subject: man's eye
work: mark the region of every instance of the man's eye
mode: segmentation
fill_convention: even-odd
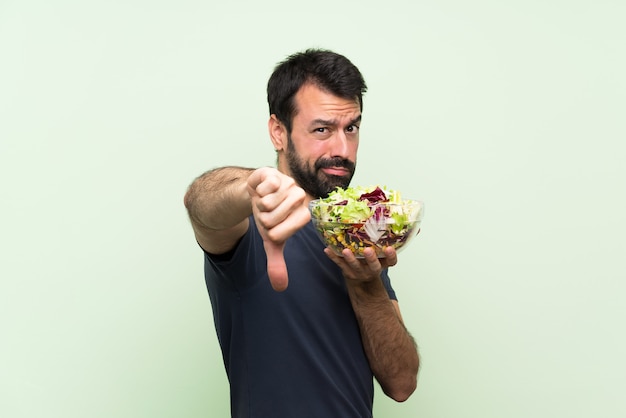
[[[316,132],[323,133],[327,131],[327,128],[321,127],[320,128],[316,128],[315,131]]]
[[[359,127],[360,126],[355,125],[351,125],[347,127],[346,131],[349,132],[354,132],[358,131]]]

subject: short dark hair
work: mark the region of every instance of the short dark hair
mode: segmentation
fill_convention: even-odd
[[[267,97],[270,115],[274,114],[286,127],[289,133],[292,128],[292,121],[296,111],[294,98],[299,89],[305,84],[310,83],[336,96],[347,99],[357,99],[362,112],[363,106],[363,96],[367,89],[363,76],[355,65],[344,56],[326,49],[309,49],[289,56],[275,67],[267,86]]]

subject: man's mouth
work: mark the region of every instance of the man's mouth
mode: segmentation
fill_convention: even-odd
[[[322,168],[322,170],[325,174],[335,176],[340,176],[342,177],[350,174],[350,172],[347,168],[341,167],[324,167],[326,168]]]

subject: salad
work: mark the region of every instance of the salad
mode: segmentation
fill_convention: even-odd
[[[393,246],[397,250],[419,231],[423,210],[423,206],[421,202],[414,200],[402,200],[398,191],[379,186],[369,187],[358,186],[344,189],[338,188],[329,194],[327,198],[313,200],[310,205],[313,222],[323,241],[340,256],[343,249],[348,248],[358,257],[363,257],[364,248],[372,247],[379,257],[384,257],[383,249],[388,246]]]

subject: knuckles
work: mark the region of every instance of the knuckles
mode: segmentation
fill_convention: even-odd
[[[306,202],[307,196],[305,191],[296,183],[294,179],[270,167],[265,167],[256,170],[248,179],[248,188],[252,203],[255,220],[265,239],[278,243],[282,242],[310,221],[311,215]]]

